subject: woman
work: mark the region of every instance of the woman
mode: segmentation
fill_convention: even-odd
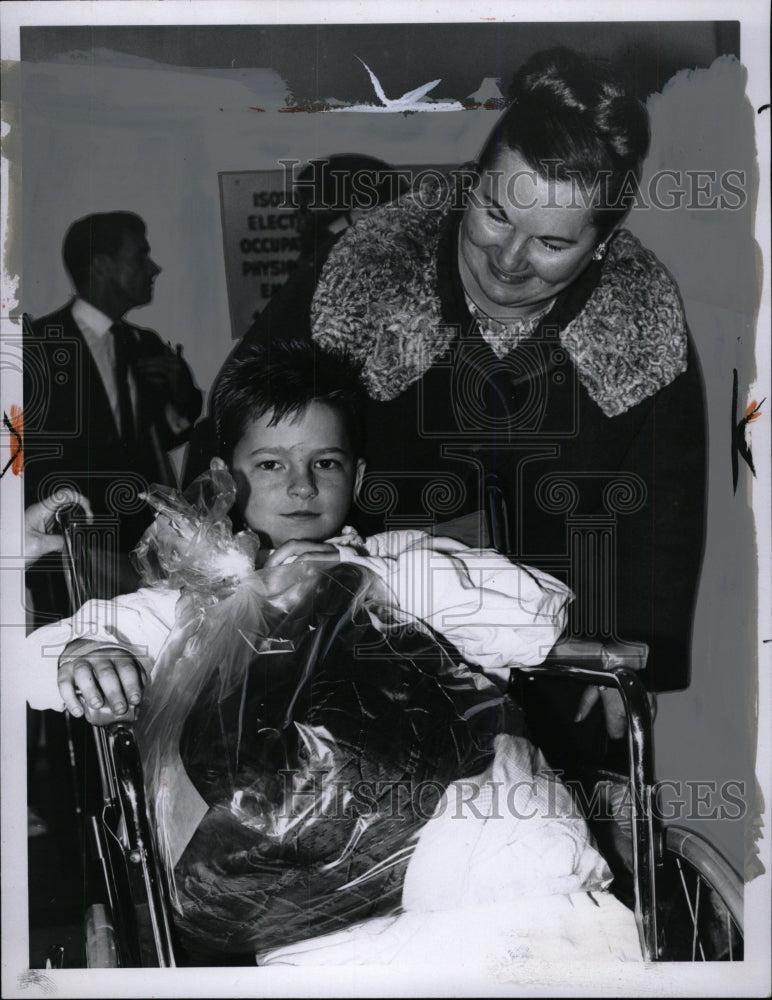
[[[648,144],[647,112],[604,67],[563,49],[537,54],[514,76],[509,105],[486,144],[476,169],[462,171],[456,192],[434,181],[359,221],[333,248],[314,288],[293,287],[280,308],[268,308],[244,340],[296,334],[310,317],[311,337],[327,348],[345,348],[358,359],[372,404],[368,429],[369,473],[360,496],[366,531],[399,524],[425,525],[468,516],[459,525],[476,524],[474,513],[503,500],[508,515],[503,545],[514,558],[568,577],[577,594],[571,635],[613,643],[636,663],[643,643],[648,647],[648,684],[653,691],[687,686],[691,622],[703,542],[705,457],[703,385],[675,283],[656,259],[622,226]],[[550,731],[533,734],[550,759]]]

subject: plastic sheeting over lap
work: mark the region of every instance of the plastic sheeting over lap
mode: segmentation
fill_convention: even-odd
[[[240,952],[261,950],[340,928],[399,905],[404,874],[419,829],[429,819],[450,781],[482,772],[492,758],[496,733],[520,730],[519,713],[497,688],[464,665],[455,650],[425,627],[394,623],[375,597],[380,591],[365,568],[345,564],[326,570],[304,563],[228,575],[228,545],[244,553],[246,540],[229,532],[225,482],[215,489],[198,490],[192,504],[167,495],[154,498],[163,515],[142,556],[150,580],[167,573],[171,584],[182,588],[175,627],[159,660],[143,704],[139,733],[151,800],[155,805],[162,851],[175,862],[173,890],[177,930],[190,950]],[[166,817],[173,814],[175,789],[168,779],[181,766],[207,809],[178,859],[169,842]]]

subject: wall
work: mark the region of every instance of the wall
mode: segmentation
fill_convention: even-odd
[[[92,50],[50,61],[23,64],[20,103],[9,108],[12,194],[22,213],[12,211],[7,260],[21,263],[20,306],[37,317],[59,305],[71,293],[60,260],[60,239],[71,221],[89,212],[127,207],[147,219],[153,256],[163,268],[152,304],[131,316],[175,343],[180,341],[202,387],[206,389],[231,345],[222,246],[217,172],[275,168],[277,160],[291,155],[301,161],[334,152],[365,152],[393,163],[460,162],[475,154],[496,117],[494,110],[405,115],[280,113],[294,92],[282,74],[272,69],[185,68],[110,50]],[[749,207],[729,220],[707,215],[635,213],[631,226],[662,258],[680,280],[691,326],[699,345],[711,403],[710,435],[712,454],[708,545],[696,623],[695,663],[690,691],[661,698],[657,730],[657,772],[661,777],[751,780],[754,687],[753,533],[745,472],[736,498],[727,482],[732,367],[739,367],[741,387],[752,378],[753,315],[757,289]],[[752,171],[752,130],[738,66],[721,63],[712,78],[684,79],[677,100],[669,89],[652,101],[655,137],[652,166],[715,165],[722,148],[740,152]],[[716,54],[716,33],[709,25],[667,36],[665,28],[623,24],[601,41],[590,26],[542,30],[538,46],[586,35],[600,48],[648,53],[646,79],[655,79],[654,66],[709,66]],[[708,821],[697,824],[741,866],[745,863],[740,823]],[[433,67],[415,61],[403,90],[432,78]],[[730,142],[718,129],[736,116],[737,134]],[[683,152],[690,136],[698,155],[690,160]],[[343,41],[338,52],[327,58],[352,59]],[[283,73],[288,73],[292,57],[282,49]],[[498,76],[501,58],[483,75]],[[695,123],[695,108],[706,113]],[[387,92],[401,93],[397,82]]]
[[[705,190],[674,211],[633,211],[628,226],[659,256],[678,281],[707,386],[709,471],[707,540],[693,634],[692,681],[689,690],[663,697],[656,727],[657,771],[662,776],[716,781],[718,789],[736,781],[745,781],[751,807],[746,822],[715,822],[710,815],[727,807],[707,787],[693,794],[696,815],[689,823],[728,853],[748,876],[758,871],[753,837],[749,835],[763,803],[754,786],[753,749],[757,729],[756,622],[756,543],[751,505],[751,473],[741,461],[736,492],[730,463],[733,421],[741,417],[746,405],[744,389],[756,379],[754,346],[761,287],[761,252],[753,237],[759,178],[754,136],[754,110],[745,95],[746,73],[736,60],[722,57],[708,70],[681,71],[649,103],[653,139],[642,182],[644,190],[655,171],[669,168],[695,180],[697,171],[713,170],[717,179],[737,170],[744,175],[744,198],[725,197],[731,211],[708,207],[720,201],[719,184],[710,193],[711,177],[704,173],[699,182]],[[737,415],[732,414],[733,370],[740,388]]]

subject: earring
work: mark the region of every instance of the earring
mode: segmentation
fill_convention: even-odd
[[[601,242],[596,249],[593,255],[592,259],[596,261],[600,261],[604,259],[607,251],[607,246],[606,242]]]

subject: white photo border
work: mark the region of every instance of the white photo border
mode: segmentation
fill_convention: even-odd
[[[27,937],[25,774],[24,770],[25,700],[18,678],[17,641],[7,635],[12,629],[2,628],[2,693],[2,991],[4,997],[67,996],[97,997],[316,996],[673,996],[763,996],[769,991],[769,881],[770,859],[768,814],[759,846],[767,874],[746,885],[746,951],[745,961],[736,965],[617,967],[600,970],[593,984],[580,985],[557,957],[553,968],[535,970],[527,983],[476,982],[460,969],[450,969],[446,983],[437,980],[436,970],[369,968],[299,970],[290,968],[150,970],[49,970],[41,975],[26,975]],[[351,0],[213,3],[148,0],[105,0],[91,3],[7,2],[1,6],[3,69],[19,59],[19,28],[23,26],[232,23],[478,22],[493,19],[513,21],[607,21],[738,20],[741,26],[741,61],[748,71],[747,96],[758,113],[757,144],[760,177],[755,236],[763,252],[764,277],[756,337],[757,381],[750,396],[767,399],[763,420],[754,425],[753,442],[758,471],[753,486],[759,560],[759,739],[756,774],[767,801],[770,795],[770,746],[772,686],[768,611],[772,570],[770,566],[770,370],[770,275],[769,12],[766,5],[750,0],[696,3],[689,0],[639,0],[623,5],[613,0],[526,0],[517,4],[446,2],[440,5],[414,0],[375,7]],[[0,484],[3,539],[20,530],[22,503],[19,479],[6,475]],[[19,335],[8,317],[15,303],[15,282],[3,267],[0,333]],[[8,162],[3,158],[1,235],[4,255],[15,192],[8,189]],[[20,397],[20,373],[11,361],[2,365],[2,397]],[[5,588],[0,589],[0,623],[7,622],[11,596]],[[1,570],[15,568],[3,558]]]

